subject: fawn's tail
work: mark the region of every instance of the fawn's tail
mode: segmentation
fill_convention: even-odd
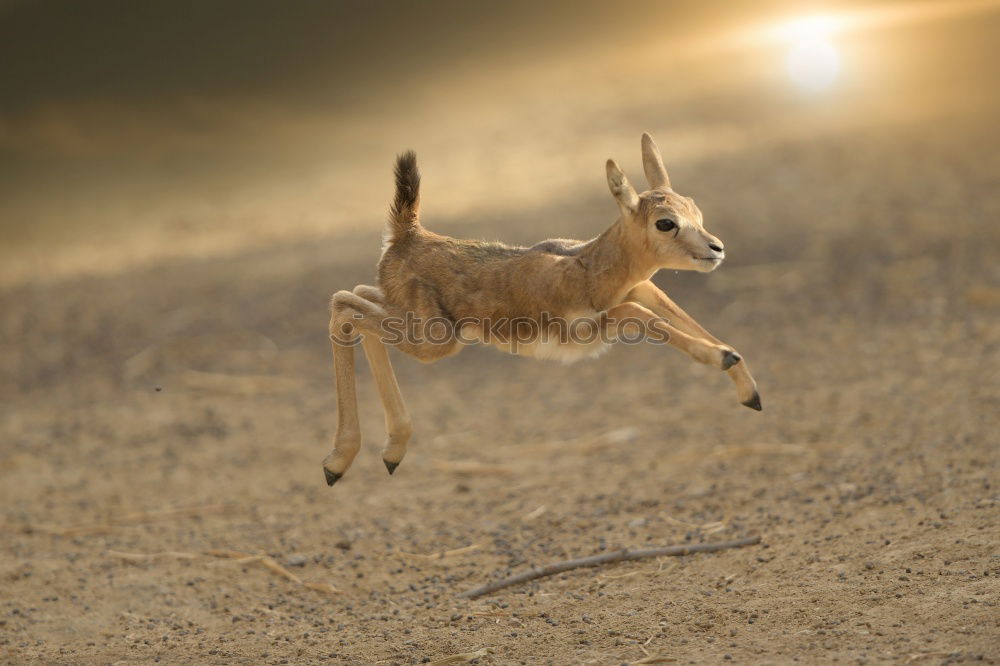
[[[389,229],[390,240],[397,240],[419,227],[419,197],[420,175],[416,163],[416,154],[412,151],[406,151],[397,158],[394,172],[396,187],[395,196],[390,210]]]

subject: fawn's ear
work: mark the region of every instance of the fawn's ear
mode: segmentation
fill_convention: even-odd
[[[607,178],[610,191],[617,201],[623,212],[633,213],[638,209],[639,197],[629,182],[624,173],[614,160],[609,159],[606,164]]]
[[[642,137],[642,154],[644,171],[648,182],[652,189],[665,188],[671,188],[669,179],[659,150],[651,137],[648,133],[644,133]]]

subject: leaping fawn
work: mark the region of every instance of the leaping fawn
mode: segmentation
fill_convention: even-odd
[[[445,237],[425,229],[419,222],[419,176],[413,151],[399,156],[395,168],[396,190],[377,274],[377,286],[362,285],[332,295],[329,331],[332,340],[338,405],[338,425],[332,452],[322,461],[327,482],[331,487],[348,470],[360,447],[353,346],[359,336],[385,409],[387,440],[381,455],[390,475],[404,457],[412,426],[385,348],[389,344],[422,361],[431,362],[458,353],[466,343],[486,343],[515,354],[568,361],[595,356],[624,335],[628,325],[638,326],[647,338],[669,343],[699,362],[725,370],[736,385],[739,402],[758,411],[762,408],[756,384],[740,354],[708,332],[649,280],[660,268],[712,272],[724,259],[723,243],[704,229],[701,212],[692,200],[673,191],[658,148],[648,134],[642,136],[643,167],[651,189],[638,195],[613,159],[606,162],[608,186],[621,212],[616,222],[589,242],[554,238],[529,247]]]

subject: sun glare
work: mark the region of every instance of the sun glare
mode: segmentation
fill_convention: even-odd
[[[786,65],[788,73],[793,83],[800,88],[811,91],[820,91],[829,87],[835,80],[839,71],[840,57],[830,38],[839,27],[837,20],[831,17],[815,16],[800,19],[783,24],[778,30],[779,35],[790,44],[786,57]]]

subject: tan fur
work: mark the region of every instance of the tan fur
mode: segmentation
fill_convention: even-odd
[[[666,268],[707,272],[715,269],[724,257],[721,242],[703,228],[701,212],[691,199],[673,191],[657,147],[647,133],[642,140],[643,164],[651,189],[638,195],[614,160],[606,164],[609,188],[619,205],[620,217],[604,233],[589,241],[550,239],[528,248],[451,238],[426,230],[419,222],[419,180],[414,153],[402,154],[396,166],[396,190],[383,254],[378,265],[378,287],[361,286],[334,294],[331,301],[330,331],[334,355],[339,419],[333,452],[322,463],[330,486],[347,470],[360,446],[354,374],[354,350],[346,342],[359,334],[385,409],[388,440],[382,454],[390,474],[403,457],[412,428],[385,348],[388,341],[404,352],[428,363],[459,352],[466,340],[486,341],[503,350],[523,355],[568,361],[599,354],[606,344],[561,344],[558,339],[516,344],[553,317],[574,325],[600,327],[614,340],[622,318],[645,321],[648,331],[700,362],[726,370],[735,383],[740,403],[760,410],[759,394],[745,362],[734,349],[713,337],[649,280],[656,271]],[[388,325],[408,315],[438,322],[440,334],[429,340],[392,338]],[[673,222],[677,227],[666,231],[657,228],[657,220]]]

